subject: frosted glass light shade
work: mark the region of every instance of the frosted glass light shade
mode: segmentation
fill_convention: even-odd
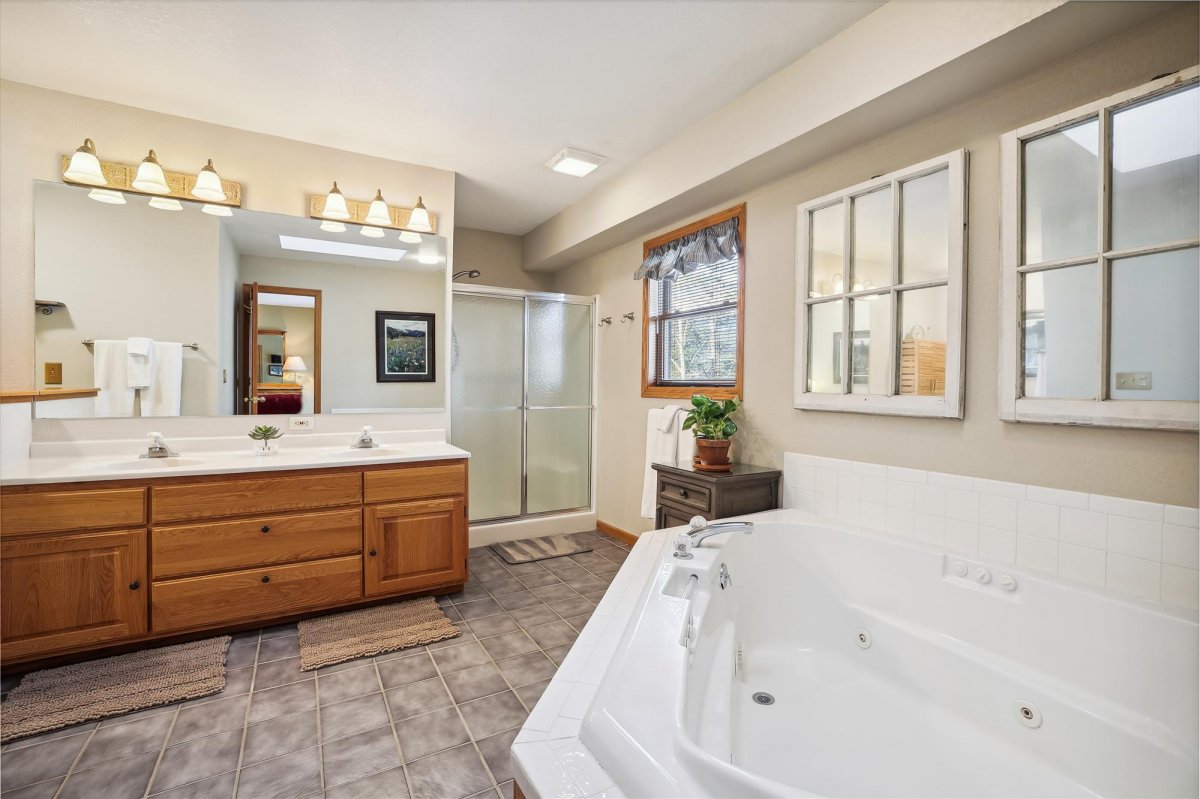
[[[282,371],[289,372],[303,372],[307,371],[307,366],[301,356],[288,356],[285,360]]]
[[[326,232],[335,233],[342,233],[346,231],[346,226],[342,222],[334,221],[323,221],[320,225],[320,229]]]
[[[170,194],[170,189],[166,181],[165,175],[157,159],[155,151],[151,149],[146,157],[140,164],[135,178],[132,185],[136,190],[156,194]]]
[[[431,221],[427,210],[423,203],[422,199],[419,195],[417,204],[411,211],[407,227],[412,230],[422,232],[432,232]]]
[[[391,226],[392,220],[387,205],[382,196],[381,190],[377,190],[376,196],[371,203],[364,221],[370,225],[381,226]]]
[[[340,191],[335,180],[331,189],[327,195],[322,213],[322,216],[330,219],[341,220],[345,220],[350,218],[350,214],[344,197]]]
[[[89,192],[89,198],[103,203],[117,205],[126,204],[125,196],[116,190],[96,188]]]
[[[192,195],[200,199],[219,202],[225,200],[226,196],[219,176],[214,167],[211,158],[197,175],[195,184],[191,192]]]
[[[172,198],[158,197],[152,197],[149,201],[149,206],[160,210],[177,211],[182,210],[182,204],[177,200]]]
[[[208,204],[204,204],[201,209],[203,213],[219,217],[231,217],[233,214],[232,210],[228,206]]]
[[[373,238],[380,238],[385,235],[384,231],[379,227],[367,226],[363,226],[360,231],[362,235]]]
[[[399,236],[399,240],[402,242],[412,244],[418,244],[422,242],[420,234],[410,231],[404,231]]]
[[[100,163],[97,157],[94,142],[89,138],[85,138],[83,145],[79,147],[72,156],[67,169],[64,173],[65,178],[73,182],[96,186],[105,186],[107,182],[103,175]]]

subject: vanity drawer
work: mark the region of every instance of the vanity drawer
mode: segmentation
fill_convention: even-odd
[[[681,481],[660,477],[658,495],[659,500],[683,508],[693,509],[701,513],[705,513],[711,511],[711,495],[709,489],[703,486]]]
[[[151,589],[152,628],[155,633],[207,627],[244,620],[291,615],[301,611],[331,606],[360,599],[362,595],[362,557],[357,555],[346,557],[203,576],[155,582]]]
[[[361,510],[354,509],[278,516],[269,516],[235,521],[213,522],[176,527],[157,527],[152,529],[153,578],[160,579],[355,554],[361,551]]]
[[[21,493],[4,492],[0,500],[0,533],[11,535],[135,526],[145,525],[145,487],[123,489],[77,490]]]
[[[300,510],[360,503],[362,494],[360,473],[356,472],[301,476],[289,476],[285,473],[275,478],[244,479],[159,486],[152,487],[151,502],[151,521],[157,523],[270,512]]]
[[[364,501],[368,503],[417,499],[464,494],[466,486],[466,462],[448,464],[390,469],[364,472]]]

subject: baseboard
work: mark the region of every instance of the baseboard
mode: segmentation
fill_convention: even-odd
[[[598,532],[613,538],[625,544],[632,546],[637,542],[638,536],[625,530],[605,522],[597,519],[595,525]]]
[[[593,531],[596,527],[594,511],[584,511],[542,516],[504,522],[478,523],[470,525],[469,542],[471,547],[480,547],[495,543],[550,535]]]

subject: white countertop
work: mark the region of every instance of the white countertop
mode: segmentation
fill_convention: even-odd
[[[419,440],[413,435],[377,433],[375,437],[381,442],[380,448],[356,450],[349,447],[344,436],[285,436],[280,442],[280,452],[264,456],[254,455],[249,439],[180,439],[167,442],[181,455],[162,459],[138,458],[147,445],[142,441],[98,442],[59,454],[35,457],[0,467],[0,485],[39,484],[261,472],[372,465],[469,458],[469,453],[442,440]]]

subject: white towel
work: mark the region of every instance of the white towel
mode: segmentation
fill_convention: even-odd
[[[683,429],[682,425],[686,412],[683,406],[674,405],[659,409],[651,409],[648,414],[645,468],[641,514],[645,518],[654,518],[657,501],[657,474],[651,467],[652,462],[674,466],[690,463],[695,445],[692,433]]]
[[[95,416],[100,417],[133,417],[135,390],[128,385],[127,370],[128,353],[126,340],[96,340],[93,344],[94,368],[94,384],[99,390],[95,400]]]
[[[132,388],[145,388],[151,384],[153,373],[153,363],[154,341],[146,337],[130,337],[127,341],[127,385]]]
[[[141,396],[141,416],[146,417],[179,416],[181,405],[182,373],[182,344],[177,342],[154,342],[153,377],[148,388],[142,389]]]

